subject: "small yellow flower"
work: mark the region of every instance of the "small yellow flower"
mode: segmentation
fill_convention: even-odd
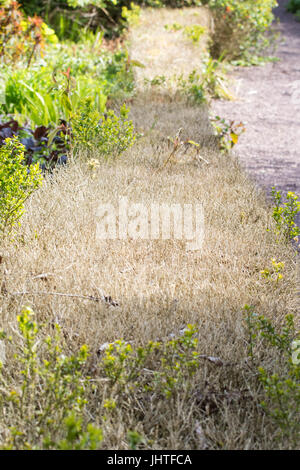
[[[91,171],[95,171],[96,169],[100,167],[100,164],[98,160],[93,158],[91,159],[87,162],[88,166]]]

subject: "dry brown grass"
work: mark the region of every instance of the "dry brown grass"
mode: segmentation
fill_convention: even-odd
[[[14,242],[7,240],[2,244],[0,253],[1,327],[12,335],[13,343],[7,348],[5,371],[9,374],[14,363],[13,354],[20,339],[16,331],[16,317],[23,305],[31,305],[39,322],[44,322],[50,333],[53,322],[60,323],[64,336],[65,352],[75,351],[86,342],[91,352],[89,371],[96,383],[99,378],[97,350],[103,343],[122,338],[136,345],[143,345],[150,340],[165,340],[190,323],[199,327],[199,353],[222,358],[223,367],[204,360],[191,382],[191,388],[182,390],[169,400],[162,396],[160,401],[141,402],[138,393],[133,392],[122,398],[122,404],[103,422],[103,402],[107,392],[101,380],[96,394],[91,397],[87,406],[89,419],[96,422],[104,431],[104,448],[128,449],[127,431],[136,429],[147,439],[143,447],[157,449],[268,449],[293,447],[287,439],[275,440],[278,429],[259,406],[264,394],[257,378],[257,369],[248,363],[248,336],[242,307],[248,303],[279,327],[287,313],[298,314],[296,254],[291,247],[277,241],[273,231],[271,213],[264,196],[247,177],[234,156],[220,155],[213,143],[206,109],[150,97],[137,98],[132,104],[131,116],[140,132],[144,133],[133,148],[115,162],[100,162],[100,168],[90,171],[82,154],[82,160],[45,178],[43,186],[28,202],[21,226],[16,233]],[[108,202],[117,205],[120,196],[127,196],[130,202],[141,202],[148,206],[151,202],[203,203],[205,214],[205,237],[202,251],[187,252],[184,241],[172,240],[145,241],[127,240],[100,241],[96,237],[97,209],[99,204]],[[183,139],[190,139],[201,143],[200,155],[206,160],[196,159],[193,147],[161,169],[171,150],[167,136],[174,136],[181,127]],[[269,266],[271,257],[285,263],[284,278],[276,284],[263,279],[259,271]],[[257,359],[270,365],[275,361],[271,354],[259,341],[256,351]],[[81,298],[76,296],[100,296],[110,296],[119,306]],[[207,407],[199,405],[200,395],[206,396]],[[213,407],[214,397],[219,397],[217,406]],[[75,296],[61,296],[54,293],[71,294]],[[166,21],[161,11],[162,24]]]
[[[146,132],[157,117],[156,128],[139,141],[128,153],[114,163],[102,163],[96,172],[90,172],[84,162],[75,164],[46,178],[43,186],[30,200],[15,242],[1,245],[1,327],[13,334],[14,342],[19,340],[15,333],[16,315],[25,303],[33,308],[39,321],[48,323],[58,322],[66,333],[66,350],[76,350],[83,342],[89,345],[92,355],[91,362],[96,361],[96,351],[102,343],[120,338],[143,345],[149,340],[164,339],[190,322],[198,326],[201,353],[220,357],[231,366],[220,368],[205,362],[194,378],[194,391],[204,390],[206,383],[220,391],[225,387],[231,390],[249,389],[253,399],[244,403],[223,404],[217,414],[203,413],[184,391],[172,404],[172,409],[162,401],[160,407],[152,409],[150,404],[145,416],[137,423],[135,414],[118,410],[118,431],[114,419],[105,423],[106,447],[124,448],[127,430],[136,428],[151,438],[150,448],[197,448],[196,418],[201,421],[210,448],[271,448],[274,429],[257,407],[258,392],[255,375],[246,366],[247,346],[242,307],[247,303],[254,305],[257,311],[273,319],[279,325],[287,313],[296,313],[296,275],[295,254],[292,249],[276,242],[274,235],[265,229],[271,225],[270,214],[264,199],[240,168],[236,158],[220,156],[215,150],[203,148],[203,155],[209,163],[197,163],[191,154],[185,164],[174,162],[158,173],[158,162],[163,162],[169,153],[166,134],[174,135],[181,126],[189,138],[201,140],[207,112],[198,108],[179,105],[144,103],[143,107],[133,106],[132,115]],[[205,238],[203,252],[186,252],[184,241],[100,241],[96,239],[96,211],[99,204],[105,202],[117,204],[119,196],[126,196],[132,201],[148,204],[152,202],[203,202],[205,210]],[[273,285],[260,278],[259,272],[267,266],[272,256],[286,264],[283,282]],[[119,303],[117,307],[78,298],[41,294],[45,292],[53,292],[99,296],[99,290]],[[13,346],[7,353],[8,368],[13,354]],[[26,291],[42,295],[17,294]],[[46,273],[43,280],[36,276]]]
[[[175,31],[169,31],[165,29],[165,25],[171,25],[175,23],[184,26],[194,25],[199,24],[205,27],[209,33],[211,21],[207,8],[184,8],[179,10],[166,8],[162,9],[146,9],[142,11],[140,24],[133,28],[129,38],[132,59],[140,61],[146,67],[136,69],[136,73],[137,85],[143,87],[144,79],[152,80],[154,77],[163,75],[169,79],[176,75],[187,75],[195,69],[200,70],[202,65],[202,55],[207,46],[208,34],[204,34],[200,41],[196,45],[184,35],[183,30]]]

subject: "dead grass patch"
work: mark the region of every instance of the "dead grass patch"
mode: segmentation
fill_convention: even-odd
[[[45,322],[50,333],[54,322],[60,323],[63,331],[66,351],[75,351],[85,342],[91,350],[90,367],[97,379],[98,349],[103,343],[122,338],[137,345],[175,335],[190,322],[199,328],[199,346],[201,354],[220,357],[225,365],[220,367],[205,360],[193,380],[192,390],[183,390],[171,400],[162,399],[160,403],[137,405],[138,396],[127,397],[122,406],[105,422],[101,422],[101,394],[92,398],[88,406],[90,415],[105,430],[104,448],[128,448],[127,433],[129,429],[139,430],[146,438],[146,448],[195,448],[256,449],[289,446],[288,442],[272,442],[277,430],[258,406],[262,391],[255,372],[247,366],[247,336],[242,310],[245,303],[254,305],[257,312],[272,319],[279,326],[287,313],[297,313],[297,279],[295,254],[292,248],[276,242],[273,232],[265,230],[272,225],[270,213],[263,196],[245,174],[234,157],[220,156],[216,149],[203,146],[201,151],[208,163],[195,161],[192,153],[184,156],[184,164],[175,161],[161,171],[156,171],[169,153],[166,134],[174,135],[181,126],[188,137],[201,141],[207,135],[206,110],[173,104],[157,104],[137,102],[132,108],[132,115],[145,134],[131,150],[116,162],[102,162],[95,172],[89,171],[84,159],[45,178],[44,186],[27,202],[27,210],[13,243],[7,242],[1,246],[0,280],[1,290],[1,327],[13,336],[13,344],[6,352],[8,370],[13,364],[14,345],[20,341],[16,331],[16,315],[23,305],[30,305],[41,322]],[[117,205],[120,196],[127,196],[130,202],[141,202],[148,206],[153,202],[203,203],[205,212],[205,239],[202,252],[187,252],[183,240],[124,240],[100,241],[96,239],[96,212],[99,204],[109,202]],[[273,257],[285,263],[284,277],[280,283],[271,285],[259,275]],[[76,295],[108,298],[97,302]],[[61,296],[54,293],[67,293],[75,296]],[[262,357],[269,353],[262,349]]]
[[[49,334],[53,335],[53,323],[59,323],[63,334],[63,348],[66,353],[77,351],[81,345],[88,344],[91,353],[86,371],[96,385],[86,407],[87,420],[101,427],[104,433],[103,448],[129,449],[128,431],[138,431],[143,438],[139,448],[157,449],[286,449],[295,446],[287,437],[278,437],[278,428],[259,405],[264,396],[255,366],[249,362],[248,347],[249,333],[246,327],[243,308],[246,303],[254,306],[256,312],[270,318],[278,328],[288,313],[294,314],[298,323],[298,276],[295,252],[292,247],[278,241],[274,233],[271,212],[264,195],[247,176],[234,156],[220,155],[209,123],[207,107],[190,106],[179,96],[142,91],[131,103],[131,116],[141,136],[133,147],[118,160],[106,162],[100,157],[100,165],[91,170],[83,153],[77,162],[46,177],[43,186],[26,204],[26,212],[12,242],[8,239],[0,246],[0,326],[12,336],[12,343],[6,349],[5,375],[18,384],[14,374],[15,364],[14,354],[21,341],[17,331],[16,316],[24,305],[30,305]],[[101,373],[99,348],[105,343],[123,339],[135,346],[180,335],[187,324],[197,325],[201,363],[193,378],[171,397],[143,395],[139,388],[119,395],[117,408],[109,412],[103,406],[111,391]],[[129,202],[143,203],[147,208],[152,203],[203,203],[205,219],[205,236],[202,251],[187,251],[185,240],[98,240],[96,236],[98,204],[109,203],[118,208],[119,198],[125,196]],[[133,59],[146,63],[147,68],[139,70],[138,81],[161,74],[187,73],[201,64],[201,57],[195,54],[195,47],[176,33],[167,32],[163,25],[178,20],[178,11],[149,11],[131,39]],[[271,258],[285,263],[283,277],[277,284],[264,279],[259,272],[269,266]],[[255,350],[258,363],[279,369],[278,360],[260,339]],[[180,130],[182,140],[192,140],[201,144],[197,155],[193,146],[185,146],[162,168],[172,149],[171,140]],[[185,24],[207,21],[202,9],[183,10],[179,21]],[[154,360],[146,372],[153,375],[157,364]],[[4,439],[8,431],[1,426],[0,439]]]
[[[128,38],[130,45],[132,59],[140,61],[146,68],[136,68],[136,75],[137,85],[143,88],[144,83],[144,79],[152,80],[154,77],[163,75],[167,78],[171,78],[182,74],[186,76],[195,69],[201,70],[202,62],[202,54],[207,49],[208,34],[211,22],[209,11],[205,8],[192,8],[174,9],[165,8],[161,9],[148,9],[142,10],[139,25],[135,26]],[[204,26],[207,30],[207,34],[204,34],[199,43],[195,44],[183,34],[183,30],[171,31],[165,29],[165,25],[171,25],[175,23],[183,26],[198,25]]]

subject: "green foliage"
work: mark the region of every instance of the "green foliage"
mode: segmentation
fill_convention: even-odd
[[[210,98],[219,98],[231,100],[232,96],[227,88],[226,82],[226,78],[221,66],[221,57],[217,60],[213,59],[207,54],[204,54],[202,62],[202,68],[200,72],[193,70],[187,78],[179,77],[178,82],[179,88],[181,92],[191,98],[192,101],[196,103],[201,103]]]
[[[244,61],[248,59],[251,60],[252,55],[258,55],[262,49],[266,47],[270,43],[264,34],[269,29],[274,18],[272,9],[277,6],[277,0],[246,0],[242,2],[238,0],[209,0],[207,3],[213,15],[214,23],[214,30],[210,49],[212,56],[216,58],[221,55],[228,60],[234,60],[243,58]]]
[[[124,104],[120,110],[120,116],[117,116],[111,109],[104,113],[99,113],[93,106],[92,101],[89,99],[84,101],[77,113],[72,116],[71,122],[73,138],[73,146],[75,154],[81,149],[85,149],[89,151],[96,152],[105,158],[113,158],[118,156],[134,144],[136,137],[132,121],[127,119],[129,111]]]
[[[114,54],[99,52],[99,56],[95,52],[99,49],[91,44],[80,44],[72,49],[70,46],[60,45],[49,51],[46,64],[42,62],[27,70],[21,69],[14,70],[10,69],[4,70],[0,73],[2,88],[2,105],[0,102],[0,112],[13,115],[21,122],[28,121],[35,125],[57,126],[61,119],[68,120],[71,112],[75,111],[80,102],[87,97],[91,98],[99,112],[103,112],[105,108],[107,97],[120,98],[130,95],[133,89],[133,71],[126,52],[120,51]]]
[[[144,442],[144,440],[143,436],[141,436],[139,432],[135,431],[129,431],[127,434],[128,439],[129,443],[129,447],[131,450],[135,450],[137,449],[139,444]]]
[[[245,128],[243,123],[238,123],[238,124],[233,121],[228,122],[224,119],[223,119],[218,116],[214,117],[216,118],[210,120],[215,130],[216,135],[219,139],[219,148],[222,153],[229,153],[232,149],[238,142],[240,135],[245,132]]]
[[[127,8],[127,6],[122,6],[122,18],[124,18],[129,26],[132,26],[138,24],[141,12],[141,8],[133,2],[130,3],[130,8]]]
[[[171,86],[172,89],[176,88],[180,94],[184,96],[193,103],[197,104],[201,104],[208,101],[212,98],[220,98],[229,100],[234,99],[227,87],[227,79],[224,70],[224,64],[221,63],[221,59],[217,60],[212,59],[206,52],[202,57],[201,70],[194,70],[186,76],[182,74],[173,76],[168,78],[164,75],[159,75],[150,80],[145,78],[144,81],[145,85],[153,87],[166,87]]]
[[[274,423],[278,428],[278,437],[287,437],[292,444],[296,446],[299,442],[300,432],[300,424],[299,420],[300,404],[300,332],[296,333],[293,315],[287,315],[283,326],[280,331],[275,328],[271,321],[263,316],[256,315],[252,307],[245,306],[247,327],[249,332],[249,354],[254,361],[255,357],[254,353],[255,341],[260,337],[273,352],[276,356],[276,361],[265,367],[259,366],[259,379],[264,388],[265,398],[261,405],[264,410],[272,419]]]
[[[217,60],[212,58],[208,54],[203,57],[203,60],[201,74],[203,86],[208,96],[219,99],[225,99],[229,100],[233,99],[233,98],[227,87],[227,80],[221,65],[222,57],[221,55]]]
[[[300,0],[289,0],[289,1],[286,8],[287,8],[287,12],[288,11],[295,14],[298,19],[300,20]]]
[[[194,69],[187,78],[183,78],[181,75],[178,79],[178,83],[179,89],[183,95],[185,95],[193,102],[199,104],[203,104],[206,100],[206,96],[204,84],[201,75]]]
[[[273,219],[275,220],[277,233],[282,233],[288,241],[289,240],[299,236],[300,234],[300,228],[296,224],[295,220],[297,215],[300,211],[300,202],[297,195],[293,192],[289,191],[286,196],[286,202],[282,203],[282,192],[275,189],[275,187],[272,187],[272,191],[273,201],[275,205],[273,209]]]
[[[163,27],[168,31],[176,31],[183,30],[183,32],[187,38],[191,40],[194,44],[198,43],[200,39],[206,31],[206,28],[198,24],[184,26],[178,23],[174,23],[172,24],[167,24]]]
[[[83,425],[86,398],[89,387],[89,379],[83,375],[83,369],[88,356],[87,346],[82,346],[76,355],[65,356],[62,352],[60,330],[56,324],[54,338],[49,336],[43,338],[41,334],[41,328],[34,319],[35,313],[27,306],[17,318],[19,331],[22,338],[22,342],[15,356],[14,385],[11,385],[12,377],[5,373],[4,369],[0,370],[0,399],[1,407],[0,412],[2,424],[7,425],[10,431],[3,448],[24,449],[28,448],[53,449],[73,449],[96,448],[102,438],[101,431],[90,425]]]
[[[158,397],[162,394],[167,398],[171,398],[174,394],[183,388],[189,386],[189,379],[193,376],[199,365],[199,354],[197,351],[198,340],[195,336],[197,332],[196,328],[192,325],[188,325],[183,332],[181,337],[166,342],[166,343],[150,341],[145,347],[138,347],[134,349],[130,344],[120,340],[111,343],[105,351],[102,363],[103,370],[105,374],[110,380],[112,389],[110,394],[118,398],[125,392],[130,393],[131,390],[139,390],[145,397],[150,393],[154,394]],[[150,362],[152,364],[151,371],[147,366]]]
[[[164,25],[164,28],[168,31],[178,31],[184,28],[182,25],[176,22],[175,23],[169,24]]]
[[[0,147],[0,233],[8,230],[9,232],[18,221],[24,212],[24,204],[27,198],[31,195],[33,191],[41,185],[42,179],[41,172],[38,164],[31,166],[29,170],[24,164],[24,146],[15,138],[11,139],[6,139],[4,145]]]
[[[201,37],[205,34],[206,30],[206,28],[200,25],[194,24],[196,25],[190,25],[185,27],[184,29],[184,33],[194,44],[198,44],[200,40]]]
[[[263,278],[269,281],[274,282],[277,284],[279,280],[283,278],[284,264],[283,262],[277,262],[273,257],[271,260],[271,267],[265,269],[261,271],[260,272]]]
[[[135,3],[130,0],[68,0],[67,2],[62,0],[33,0],[25,1],[19,0],[27,14],[32,15],[36,13],[44,17],[48,24],[55,29],[56,33],[60,39],[69,39],[76,42],[80,36],[79,32],[89,30],[94,32],[101,29],[105,31],[106,37],[112,37],[121,34],[128,25],[134,24],[138,21],[139,11],[139,7],[149,7],[160,8],[167,7],[178,8],[199,5],[203,3],[199,0],[135,0]]]
[[[194,70],[187,76],[182,74],[167,78],[165,75],[159,75],[150,80],[145,78],[144,81],[145,85],[153,87],[160,87],[164,88],[170,86],[177,89],[179,93],[195,104],[201,104],[206,102],[213,98],[220,98],[229,100],[234,99],[227,87],[227,80],[225,75],[223,72],[224,64],[221,63],[221,60],[213,60],[208,54],[204,54],[203,57],[201,70]]]
[[[77,417],[75,413],[71,412],[65,419],[63,423],[65,430],[66,437],[60,441],[56,442],[52,442],[48,440],[48,439],[44,441],[44,448],[48,449],[69,450],[95,450],[99,449],[103,436],[102,430],[96,427],[89,423],[86,427],[83,426],[83,422],[82,418]]]
[[[108,36],[120,34],[124,28],[134,19],[135,20],[137,16],[137,6],[131,0],[68,0],[67,2],[62,0],[31,0],[29,1],[20,1],[27,14],[31,15],[37,13],[43,16],[46,20],[55,30],[60,39],[69,39],[74,41],[78,40],[79,32],[83,30],[90,30],[94,32],[98,29],[104,29]],[[143,0],[136,3],[144,4]]]
[[[57,38],[54,33],[43,21],[43,20],[35,15],[33,18],[25,16],[20,9],[20,5],[15,1],[6,1],[0,5],[0,61],[6,63],[15,63],[18,61],[29,66],[33,58],[38,52],[41,53],[47,43],[53,43],[57,42]]]
[[[159,401],[163,398],[168,402],[184,389],[188,390],[191,385],[190,380],[199,366],[198,342],[196,336],[198,330],[190,324],[181,332],[181,336],[164,342],[150,342],[145,346],[134,347],[120,339],[107,345],[99,365],[99,380],[91,381],[85,372],[88,355],[87,347],[83,345],[76,354],[68,355],[63,354],[63,339],[58,325],[53,325],[54,330],[49,337],[44,334],[45,326],[38,325],[34,313],[29,307],[25,307],[17,318],[21,342],[11,346],[17,351],[14,357],[14,374],[0,366],[0,417],[3,430],[1,447],[5,449],[58,449],[62,450],[97,449],[102,444],[102,431],[95,425],[87,422],[86,411],[93,396],[97,402],[98,420],[104,422],[122,408],[128,399],[139,397],[140,402],[146,405],[151,395],[151,402]],[[137,430],[128,428],[127,436],[130,449],[135,449],[145,442],[144,438]],[[2,332],[0,336],[8,345],[14,340]],[[99,402],[105,412],[104,416],[99,415]]]

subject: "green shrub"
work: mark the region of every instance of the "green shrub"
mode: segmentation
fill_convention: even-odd
[[[84,427],[82,418],[78,418],[74,412],[71,412],[65,419],[63,423],[63,428],[65,431],[66,436],[62,440],[57,442],[45,441],[44,446],[46,449],[53,448],[60,450],[95,450],[99,449],[103,436],[102,430],[96,427],[89,423]]]
[[[111,385],[109,398],[114,397],[116,399],[122,397],[122,393],[126,392],[130,393],[131,389],[140,390],[146,400],[149,393],[159,399],[162,393],[168,399],[183,388],[189,388],[189,380],[195,373],[199,365],[198,340],[196,337],[197,329],[192,325],[187,325],[179,338],[175,338],[164,343],[150,341],[146,346],[134,348],[128,343],[118,340],[113,343],[109,344],[104,353],[102,364],[103,372],[110,380]],[[151,364],[151,370],[146,366]],[[109,406],[109,408],[114,408],[114,406]]]
[[[163,399],[166,406],[172,407],[172,399],[184,390],[188,392],[192,386],[191,379],[199,368],[200,356],[198,350],[197,329],[189,324],[178,336],[164,342],[150,342],[144,346],[133,346],[120,339],[107,345],[102,349],[103,356],[98,365],[97,380],[91,380],[87,373],[88,350],[84,344],[76,354],[64,355],[64,340],[58,325],[54,325],[50,336],[45,336],[45,326],[38,325],[34,313],[29,307],[25,307],[17,318],[20,342],[12,345],[17,352],[10,362],[13,372],[0,364],[0,393],[1,449],[96,449],[101,445],[102,431],[94,424],[88,422],[89,411],[93,410],[92,414],[97,416],[96,421],[102,425],[122,408],[125,414],[129,402],[138,398],[146,409],[150,402],[159,404]],[[144,440],[137,430],[129,428],[127,434],[130,448],[136,448]],[[5,332],[0,332],[0,340],[4,340],[8,346],[13,341]]]
[[[34,319],[35,313],[27,306],[17,318],[19,331],[22,338],[22,342],[15,356],[15,367],[12,380],[12,375],[6,373],[4,369],[0,369],[0,409],[1,423],[9,431],[6,440],[1,446],[7,449],[72,449],[97,448],[102,438],[102,431],[84,422],[84,410],[89,389],[89,380],[82,372],[88,356],[87,347],[83,345],[77,354],[68,356],[63,354],[61,345],[62,341],[59,327],[55,325],[56,332],[53,338],[49,337],[42,337],[42,329]]]
[[[232,96],[227,87],[227,80],[221,68],[221,61],[213,59],[206,53],[203,58],[201,71],[193,70],[187,77],[179,76],[177,79],[180,92],[188,97],[192,102],[201,104],[210,98],[219,98],[231,100]]]
[[[0,56],[1,62],[8,63],[12,63],[21,62],[28,67],[39,50],[40,54],[47,43],[53,43],[57,42],[57,38],[52,30],[44,23],[42,19],[36,16],[32,17],[26,17],[20,9],[20,5],[15,1],[7,1],[0,3]]]
[[[267,46],[269,42],[264,34],[269,29],[274,18],[272,9],[277,6],[277,0],[247,0],[243,1],[235,0],[209,0],[208,5],[212,13],[214,22],[214,28],[210,50],[213,58],[219,58],[221,55],[229,60],[238,59],[242,58],[251,60],[251,56],[260,53],[263,48]]]
[[[70,39],[77,42],[82,30],[90,30],[95,32],[97,30],[105,31],[107,37],[118,35],[133,22],[137,20],[139,7],[155,7],[159,8],[166,7],[177,8],[193,6],[199,6],[203,3],[199,0],[135,0],[133,3],[132,0],[70,0],[66,1],[60,0],[33,0],[25,1],[19,0],[22,6],[27,14],[32,15],[36,13],[44,17],[49,24],[55,29],[56,33],[60,39]]]
[[[81,101],[87,97],[91,98],[99,112],[104,112],[107,99],[125,99],[131,94],[134,88],[133,67],[126,51],[122,50],[113,53],[103,50],[101,43],[101,37],[95,37],[93,41],[86,40],[75,45],[63,44],[56,45],[48,49],[43,61],[38,62],[32,67],[26,69],[7,67],[0,70],[0,114],[11,114],[22,124],[27,123],[37,126],[58,126],[61,119],[68,120],[71,112],[75,111]]]
[[[105,113],[100,113],[94,108],[90,99],[88,99],[82,105],[76,114],[72,117],[71,122],[73,138],[73,148],[76,155],[80,149],[85,149],[91,152],[96,152],[105,158],[113,158],[118,156],[134,144],[136,137],[132,121],[127,119],[129,111],[124,104],[120,109],[120,116],[117,116],[111,109]]]
[[[297,195],[293,192],[289,191],[286,196],[286,202],[282,203],[282,192],[275,189],[275,187],[272,187],[272,191],[273,201],[275,205],[273,209],[273,219],[275,220],[277,233],[283,233],[287,240],[289,240],[299,236],[300,234],[300,228],[296,224],[295,220],[297,215],[300,211],[300,202]]]
[[[272,418],[274,425],[278,427],[278,438],[286,437],[293,446],[299,445],[300,429],[300,423],[299,418],[300,406],[300,332],[296,333],[293,315],[287,315],[284,324],[280,330],[275,327],[270,320],[262,316],[256,315],[252,307],[246,305],[245,307],[247,328],[249,333],[249,354],[253,362],[256,363],[255,344],[259,337],[265,342],[266,348],[272,350],[272,362],[265,366],[258,367],[259,379],[264,388],[265,398],[261,405],[264,411]]]
[[[38,164],[31,166],[29,170],[24,164],[24,146],[19,142],[17,138],[5,139],[5,145],[0,147],[0,233],[8,230],[9,232],[18,221],[24,212],[24,203],[34,190],[40,186],[42,181],[41,171]]]
[[[290,0],[286,8],[288,9],[286,10],[292,13],[296,14],[297,17],[300,21],[300,0]]]

